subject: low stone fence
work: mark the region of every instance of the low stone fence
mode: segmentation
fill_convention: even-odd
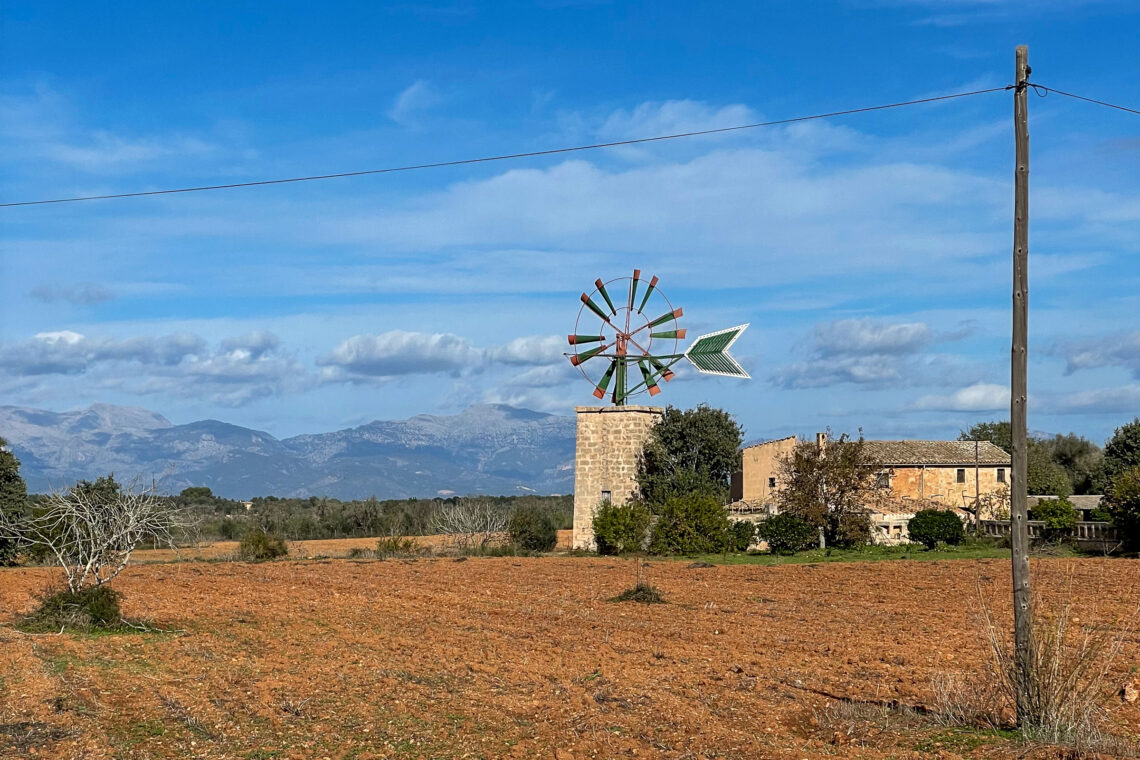
[[[1117,530],[1112,524],[1107,522],[1079,521],[1073,530],[1071,536],[1081,548],[1111,549],[1120,543]],[[983,531],[986,535],[994,537],[1008,537],[1011,531],[1009,520],[982,520]],[[1042,521],[1028,520],[1027,525],[1030,539],[1041,539],[1044,534],[1044,525]]]

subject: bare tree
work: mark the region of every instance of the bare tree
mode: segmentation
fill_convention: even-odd
[[[507,529],[509,516],[506,511],[497,507],[489,501],[478,499],[459,499],[453,504],[447,504],[440,507],[433,516],[430,525],[431,532],[448,536],[460,551],[476,550],[480,551],[494,541],[499,540]]]
[[[156,494],[156,486],[143,487],[140,478],[122,488],[112,479],[100,479],[96,484],[82,483],[66,491],[51,493],[37,510],[22,517],[0,514],[0,535],[10,536],[19,546],[40,550],[55,561],[64,571],[69,591],[76,593],[87,587],[97,587],[109,582],[125,569],[134,551],[143,540],[175,549],[175,532],[191,526],[183,512]]]

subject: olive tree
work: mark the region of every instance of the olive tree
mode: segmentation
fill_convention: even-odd
[[[637,474],[637,478],[641,499],[654,510],[674,497],[703,493],[723,502],[728,497],[731,475],[739,467],[742,430],[728,412],[702,404],[693,409],[683,410],[671,406],[667,408],[660,422],[654,426],[644,446]]]

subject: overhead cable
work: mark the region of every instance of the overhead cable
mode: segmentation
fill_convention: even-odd
[[[458,166],[543,156],[655,142],[753,129],[917,105],[1003,91],[1011,87],[995,87],[893,103],[755,123],[726,127],[569,147],[465,159],[299,177],[157,190],[0,203],[0,207],[26,206],[165,195],[273,185]]]

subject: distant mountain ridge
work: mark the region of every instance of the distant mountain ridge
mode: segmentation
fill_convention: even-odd
[[[21,472],[31,492],[42,492],[113,472],[122,480],[138,475],[161,478],[165,491],[176,492],[190,485],[207,485],[219,496],[246,499],[259,495],[350,498],[401,498],[459,494],[568,493],[572,490],[575,424],[574,417],[553,415],[501,405],[477,405],[453,416],[419,415],[400,421],[376,421],[354,428],[277,440],[272,434],[211,419],[176,426],[161,415],[141,408],[96,404],[80,411],[60,412],[0,405],[0,432],[21,462]]]

